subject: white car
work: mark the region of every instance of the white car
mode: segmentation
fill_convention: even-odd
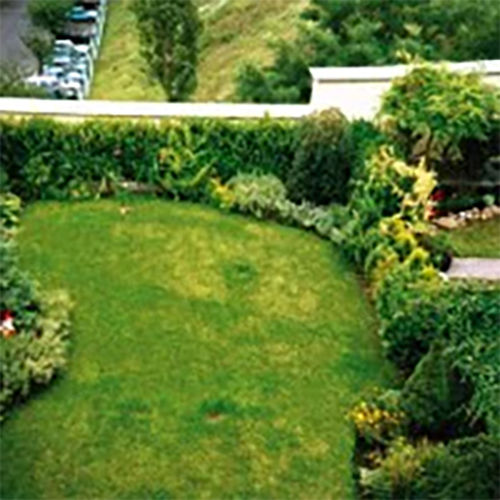
[[[25,82],[30,85],[45,89],[50,95],[55,97],[57,93],[59,85],[59,80],[57,77],[48,75],[33,75],[33,76],[26,78]]]
[[[74,68],[65,75],[65,81],[77,83],[80,87],[84,98],[88,95],[90,88],[89,80],[86,76],[86,74]]]
[[[64,99],[78,100],[82,100],[84,97],[83,88],[81,84],[75,80],[63,79],[59,81],[59,89]]]

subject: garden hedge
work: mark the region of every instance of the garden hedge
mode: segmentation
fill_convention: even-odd
[[[256,170],[283,178],[293,159],[297,139],[296,135],[297,122],[289,120],[250,120],[192,119],[163,121],[160,125],[142,122],[107,120],[96,120],[79,123],[62,123],[46,119],[0,120],[1,147],[0,152],[1,177],[2,188],[11,190],[25,199],[65,197],[68,187],[90,182],[99,182],[105,179],[114,178],[145,182],[154,181],[168,169],[188,169],[191,175],[209,166],[213,168],[213,174],[225,181],[239,172],[248,172]]]

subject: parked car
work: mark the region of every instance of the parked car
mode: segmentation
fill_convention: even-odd
[[[74,0],[74,6],[67,14],[68,20],[59,37],[55,42],[52,53],[43,66],[42,75],[34,75],[25,81],[29,84],[45,88],[53,97],[67,99],[84,99],[89,93],[94,70],[94,61],[97,57],[102,37],[106,14],[107,0]]]
[[[27,84],[42,88],[46,90],[50,96],[54,98],[58,98],[59,80],[57,77],[48,75],[34,75],[24,79]]]
[[[97,56],[100,43],[100,37],[98,27],[93,23],[80,23],[68,22],[63,30],[63,35],[64,39],[68,39],[74,43],[72,44],[82,44],[89,45],[93,54],[94,60]]]
[[[59,81],[59,89],[64,99],[77,100],[81,100],[84,98],[84,94],[82,86],[79,82],[65,78]]]
[[[100,16],[97,10],[88,10],[80,6],[74,6],[68,14],[68,19],[73,22],[97,22],[100,20]]]
[[[80,71],[75,68],[72,68],[66,73],[65,78],[67,81],[76,83],[79,85],[83,95],[83,98],[87,97],[90,89],[90,83],[85,73]]]

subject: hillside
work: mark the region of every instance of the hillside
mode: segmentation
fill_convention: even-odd
[[[204,24],[204,30],[201,42],[200,63],[198,77],[198,88],[192,99],[199,101],[229,100],[233,91],[234,74],[240,64],[247,60],[266,62],[272,56],[267,44],[276,39],[293,37],[295,29],[295,23],[301,10],[307,5],[308,0],[199,0],[200,8],[200,16]],[[91,98],[113,100],[142,100],[159,101],[163,100],[163,93],[158,84],[149,81],[144,72],[144,64],[139,54],[139,45],[134,16],[129,7],[132,0],[116,0],[110,2],[109,14],[100,59],[98,63]]]

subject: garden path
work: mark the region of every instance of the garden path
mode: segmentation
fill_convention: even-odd
[[[500,281],[500,259],[496,258],[455,258],[452,262],[451,266],[447,273],[448,277],[453,278],[480,279]]]

